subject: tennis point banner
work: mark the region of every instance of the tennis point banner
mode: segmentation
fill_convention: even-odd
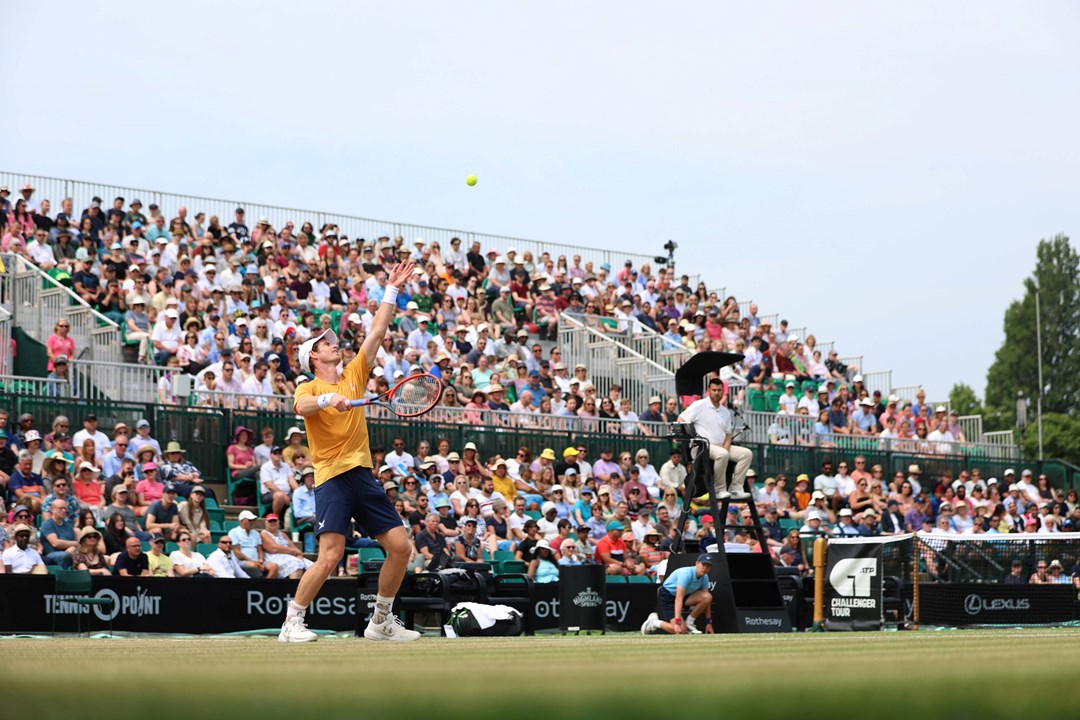
[[[827,548],[824,604],[826,630],[854,631],[881,630],[883,626],[883,599],[882,544],[857,541],[830,540]]]

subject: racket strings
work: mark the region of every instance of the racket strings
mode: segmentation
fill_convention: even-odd
[[[438,379],[430,375],[418,375],[404,381],[393,393],[388,402],[391,410],[400,415],[414,415],[423,413],[435,404],[441,395],[442,391],[442,384]]]

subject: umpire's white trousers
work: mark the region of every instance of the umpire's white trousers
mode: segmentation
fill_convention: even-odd
[[[714,463],[714,481],[716,493],[727,491],[733,493],[740,493],[744,492],[746,476],[752,462],[752,452],[744,447],[733,445],[727,449],[719,445],[710,445],[710,456]],[[729,486],[727,482],[727,471],[729,462],[735,462],[733,477]]]

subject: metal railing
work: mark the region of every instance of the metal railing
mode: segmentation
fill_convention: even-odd
[[[24,258],[13,254],[3,254],[3,269],[0,273],[0,304],[10,315],[11,322],[23,329],[27,334],[42,341],[51,334],[57,321],[62,318],[68,319],[70,326],[69,334],[76,343],[76,358],[81,358],[115,362],[121,359],[120,335],[118,325],[94,309],[70,289]]]
[[[646,398],[652,395],[675,396],[674,372],[623,343],[609,337],[606,333],[564,313],[560,316],[559,329],[559,343],[565,355],[587,365],[592,383],[598,388],[598,397],[606,396],[612,384],[620,384],[625,396],[633,398]]]
[[[297,228],[308,220],[318,229],[326,223],[336,224],[342,233],[353,239],[403,236],[410,245],[418,237],[428,242],[437,241],[442,249],[448,249],[451,237],[461,238],[466,248],[474,241],[480,242],[483,249],[493,248],[502,253],[513,246],[518,252],[531,251],[538,260],[545,251],[555,258],[565,254],[570,260],[575,253],[593,263],[596,270],[605,262],[617,270],[628,258],[639,268],[643,263],[656,264],[654,255],[534,240],[501,235],[366,218],[346,214],[137,188],[0,171],[0,183],[16,189],[29,182],[36,188],[35,199],[50,199],[54,211],[59,211],[62,198],[71,197],[76,213],[89,206],[91,199],[97,195],[109,208],[114,197],[124,197],[126,204],[137,197],[146,205],[157,203],[167,218],[174,216],[181,205],[189,209],[188,218],[201,211],[209,216],[217,215],[223,227],[233,221],[235,211],[239,206],[245,209],[246,224],[253,229],[260,217],[266,217],[273,227],[280,228],[291,219]],[[692,287],[699,282],[700,275],[688,273]]]
[[[4,375],[10,372],[14,369],[14,362],[13,327],[14,325],[11,314],[6,308],[0,306],[0,375]]]
[[[1016,440],[1014,431],[1010,430],[987,432],[982,435],[983,442],[991,446],[998,447],[1015,447]]]
[[[891,394],[895,395],[900,399],[901,403],[906,402],[910,402],[914,403],[916,394],[922,387],[921,385],[910,385],[908,386],[901,386],[892,388]]]
[[[864,367],[864,357],[860,355],[852,356],[839,357],[838,361],[846,366],[850,369],[857,368],[857,373],[866,375],[863,373]]]
[[[887,398],[891,390],[892,374],[891,370],[884,371],[862,372],[863,383],[872,395],[876,391],[881,391],[883,398]]]
[[[1020,453],[1011,432],[986,434],[983,442],[936,442],[914,438],[882,438],[878,436],[815,432],[816,419],[806,415],[781,415],[771,412],[747,411],[742,414],[748,428],[747,434],[742,439],[747,442],[812,447],[835,448],[857,452],[882,452],[932,456],[936,455],[949,456],[956,455],[1006,459],[1019,457]],[[783,438],[781,442],[774,441]]]
[[[79,358],[72,361],[70,368],[73,393],[76,397],[88,399],[107,399],[122,400],[126,402],[158,403],[158,381],[168,371],[163,367],[130,363],[92,360]]]
[[[674,373],[693,353],[684,346],[674,344],[655,331],[636,320],[622,321],[612,317],[577,313],[570,313],[573,318],[585,325],[601,329],[607,339],[622,344]]]
[[[72,397],[72,387],[68,380],[59,378],[47,379],[47,378],[0,374],[0,394],[24,397],[40,397],[44,398],[51,397]]]
[[[983,430],[982,416],[978,415],[972,415],[970,416],[959,416],[958,421],[966,441],[982,442],[986,442]]]

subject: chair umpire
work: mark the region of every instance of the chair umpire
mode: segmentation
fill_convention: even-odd
[[[728,392],[727,384],[719,378],[711,378],[708,384],[707,395],[688,406],[678,417],[678,423],[693,423],[695,432],[709,442],[709,454],[714,464],[715,497],[722,498],[729,496],[737,500],[746,499],[745,481],[753,456],[749,449],[731,444],[734,429],[733,414],[727,406]],[[734,470],[729,479],[728,471],[729,463],[734,463]]]

